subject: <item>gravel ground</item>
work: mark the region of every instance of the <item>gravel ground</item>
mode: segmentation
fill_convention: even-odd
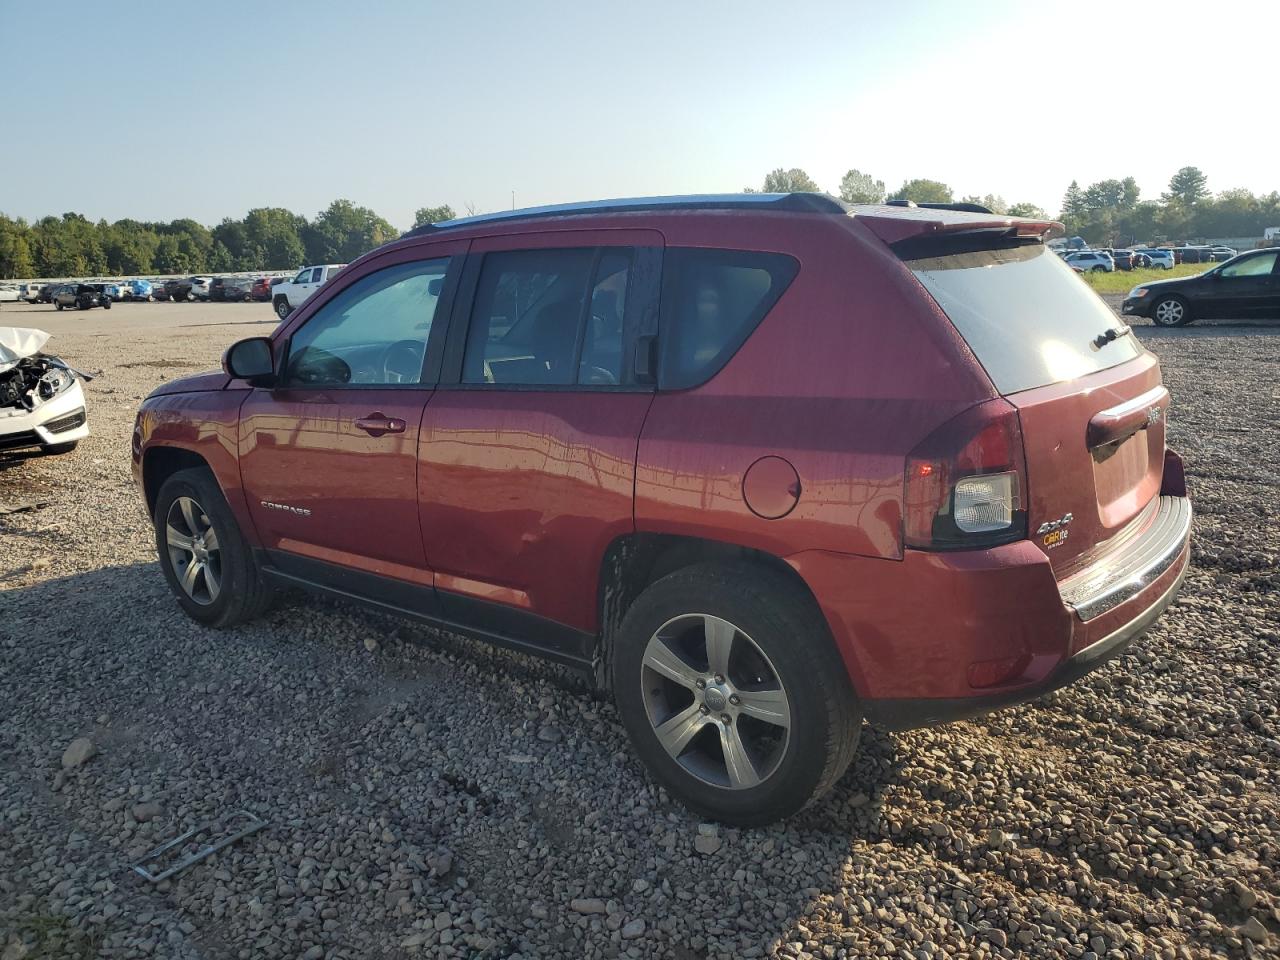
[[[1072,688],[990,718],[907,735],[866,734],[856,764],[828,798],[788,823],[750,832],[700,823],[652,786],[632,756],[611,706],[592,697],[574,676],[537,661],[332,603],[299,597],[250,627],[217,634],[190,623],[167,594],[128,470],[128,442],[136,403],[161,380],[211,366],[229,341],[272,329],[266,305],[125,305],[86,314],[5,306],[0,322],[50,329],[57,353],[102,376],[87,387],[93,436],[68,457],[0,465],[0,501],[47,499],[45,508],[0,517],[0,923],[0,954],[13,957],[649,957],[1038,956],[1099,957],[1274,956],[1280,948],[1280,577],[1277,573],[1279,328],[1225,326],[1140,332],[1162,359],[1175,400],[1170,442],[1185,455],[1198,511],[1193,565],[1177,604],[1132,651]],[[203,820],[248,809],[271,825],[171,880],[153,886],[128,870],[145,851]]]

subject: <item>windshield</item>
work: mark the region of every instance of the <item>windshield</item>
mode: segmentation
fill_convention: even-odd
[[[904,260],[954,324],[1003,395],[1079,377],[1118,365],[1141,355],[1145,350],[1130,332],[1098,347],[1094,340],[1108,330],[1125,327],[1122,320],[1061,260],[1039,243],[995,249],[964,250]]]

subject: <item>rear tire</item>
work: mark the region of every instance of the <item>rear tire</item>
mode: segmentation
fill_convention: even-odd
[[[751,564],[699,564],[674,572],[648,587],[628,610],[616,638],[611,669],[615,702],[636,751],[656,780],[685,805],[700,814],[741,826],[760,825],[790,816],[830,789],[850,764],[860,736],[861,713],[827,625],[809,596],[798,585]]]
[[[1180,327],[1191,323],[1194,319],[1191,314],[1190,306],[1179,296],[1166,296],[1155,302],[1151,309],[1151,318],[1156,325],[1164,327]]]
[[[193,620],[214,628],[226,628],[252,620],[267,610],[273,597],[211,471],[205,468],[189,468],[174,473],[163,484],[156,499],[153,522],[157,552],[163,572],[181,607]]]
[[[54,305],[56,310],[60,311],[64,309],[64,305],[60,302],[55,302]]]
[[[113,303],[109,300],[105,300],[102,305],[106,309],[111,309]]]

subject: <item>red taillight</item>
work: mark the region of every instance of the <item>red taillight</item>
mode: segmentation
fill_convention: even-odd
[[[1018,412],[1008,402],[998,399],[981,403],[949,421],[919,444],[907,458],[905,474],[904,540],[907,547],[933,550],[987,547],[1025,538],[1026,476]]]

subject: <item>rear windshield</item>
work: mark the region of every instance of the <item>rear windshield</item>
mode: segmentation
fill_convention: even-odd
[[[904,257],[906,263],[954,324],[1003,395],[1076,378],[1115,366],[1142,355],[1143,347],[1131,333],[1098,347],[1094,341],[1101,333],[1125,325],[1107,306],[1059,257],[1038,243],[997,249],[971,249],[954,252],[926,251],[929,255]]]

